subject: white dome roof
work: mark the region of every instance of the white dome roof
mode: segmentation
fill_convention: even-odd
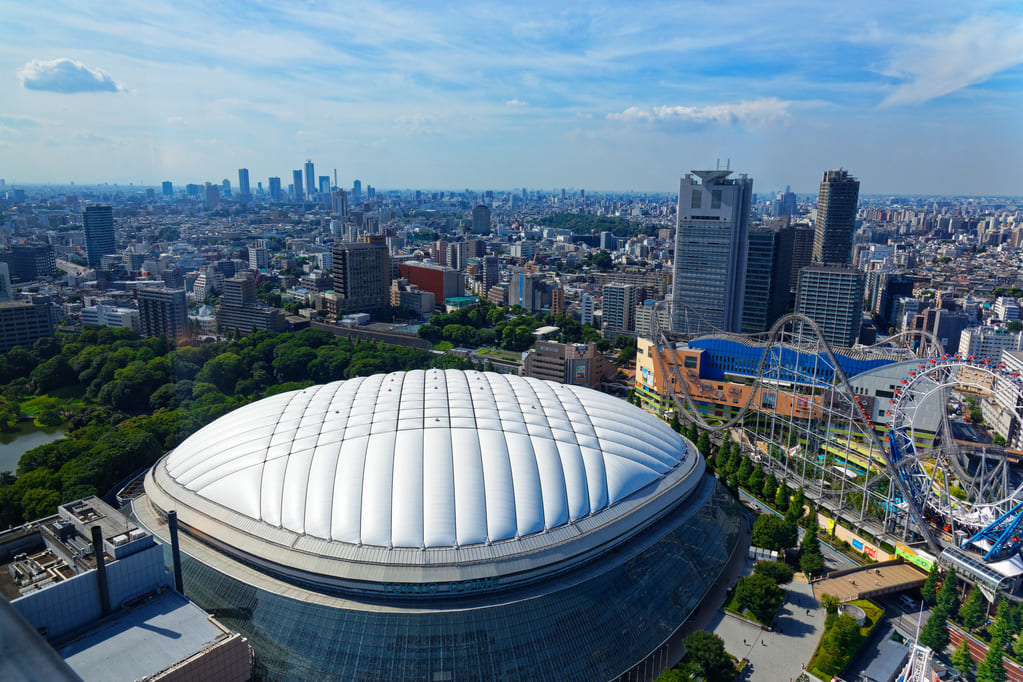
[[[623,401],[589,389],[494,373],[430,370],[356,378],[269,397],[239,409],[196,432],[167,456],[164,467],[176,484],[209,501],[268,525],[328,541],[391,548],[454,547],[510,540],[564,526],[605,509],[667,475],[687,458],[686,442],[661,420]]]

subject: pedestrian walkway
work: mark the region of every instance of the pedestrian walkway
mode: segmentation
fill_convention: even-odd
[[[809,661],[824,629],[825,613],[814,598],[810,586],[804,582],[795,580],[785,587],[786,598],[775,620],[773,630],[765,631],[750,623],[728,616],[721,609],[716,615],[708,628],[724,640],[726,651],[740,659],[745,658],[750,662],[741,679],[753,682],[759,681],[770,682],[794,679],[800,675]],[[748,567],[751,572],[753,564],[749,563]]]
[[[824,594],[832,594],[842,603],[859,599],[875,598],[882,595],[908,591],[922,586],[928,574],[916,566],[898,559],[897,560],[831,573],[824,579],[814,583],[814,592],[818,599]]]

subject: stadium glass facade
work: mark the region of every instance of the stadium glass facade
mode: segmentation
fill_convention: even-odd
[[[344,600],[344,607],[300,597],[307,592],[280,583],[277,590],[235,576],[246,572],[225,570],[234,560],[202,561],[183,555],[185,593],[227,625],[248,637],[256,653],[256,677],[262,679],[435,680],[603,680],[619,678],[666,646],[720,575],[737,543],[741,516],[737,502],[711,477],[705,475],[700,485],[679,508],[622,546],[584,566],[542,582],[505,592],[484,593],[442,601],[414,602]]]

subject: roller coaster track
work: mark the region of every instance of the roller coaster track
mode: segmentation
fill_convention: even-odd
[[[852,404],[860,408],[854,412],[863,423],[859,425],[879,453],[889,452],[856,397],[855,393],[833,350],[815,320],[798,313],[792,313],[779,318],[758,342],[764,344],[764,351],[759,359],[753,381],[755,388],[763,385],[772,350],[785,335],[785,329],[790,325],[800,325],[811,332],[816,343],[831,363],[840,394]],[[669,391],[676,410],[710,432],[719,432],[733,427],[745,418],[758,391],[750,391],[734,416],[720,423],[709,423],[699,411],[689,390],[688,383],[679,368],[680,364],[668,331],[661,328],[659,312],[667,301],[661,301],[655,306],[651,320],[653,338],[666,350],[670,349],[675,361],[669,365],[665,362],[664,353],[655,353],[662,377],[671,377],[670,383],[675,389]],[[884,456],[884,460],[889,479],[894,482],[921,534],[932,551],[939,554],[942,548],[910,490],[894,468],[889,456]],[[718,338],[725,337],[748,342],[751,337],[726,333],[712,335]],[[931,344],[940,348],[940,343],[929,334]],[[918,338],[927,333],[911,332]]]

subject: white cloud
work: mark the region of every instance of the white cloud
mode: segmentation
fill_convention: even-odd
[[[900,49],[882,71],[886,75],[902,81],[881,103],[881,107],[919,104],[985,81],[997,73],[1023,63],[1023,22],[989,20],[975,20],[962,23],[950,32],[935,34],[909,42]]]
[[[66,58],[60,58],[52,61],[36,60],[29,61],[17,74],[23,86],[28,89],[61,93],[100,92],[116,92],[123,89],[112,77],[103,70],[90,68],[80,62]]]
[[[713,125],[735,125],[758,126],[788,119],[791,102],[774,98],[765,98],[751,101],[741,101],[737,103],[696,106],[659,106],[647,108],[632,106],[619,113],[607,114],[607,119],[631,122],[643,122],[664,124]]]
[[[519,107],[523,107],[528,106],[528,102],[522,101],[516,98],[514,98],[505,102],[506,106]]]

